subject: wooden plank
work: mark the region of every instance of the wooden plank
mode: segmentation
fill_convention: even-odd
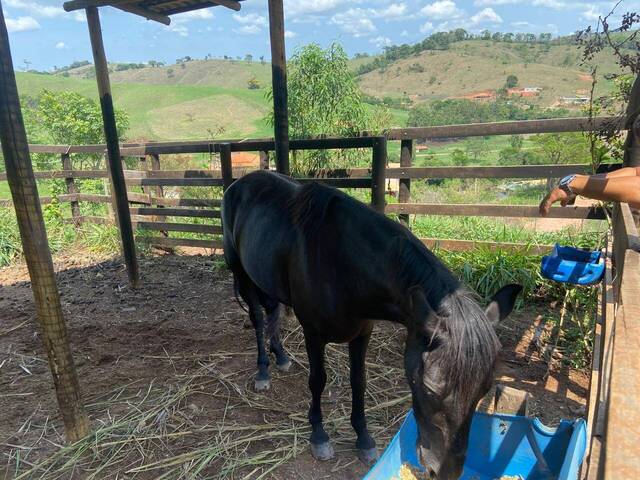
[[[105,170],[72,170],[64,169],[66,170],[44,171],[40,171],[34,172],[34,177],[38,179],[49,179],[72,178],[83,178],[87,179],[98,178],[106,178],[109,173]],[[0,173],[0,180],[7,180],[6,173]]]
[[[141,0],[71,0],[63,3],[63,9],[67,12],[71,12],[77,10],[84,9],[92,6],[97,8],[107,6],[114,6],[122,4],[131,3],[135,3]]]
[[[640,478],[640,406],[640,332],[640,256],[640,252],[628,249],[624,258],[624,267],[620,284],[618,309],[616,315],[610,383],[609,406],[607,414],[604,479],[625,479]]]
[[[130,210],[132,214],[137,215],[162,216],[185,217],[208,218],[220,218],[221,215],[220,210],[205,210],[189,209],[167,208],[139,207],[141,208],[132,207]]]
[[[135,239],[140,242],[163,247],[168,247],[170,248],[183,246],[218,249],[222,249],[223,245],[221,240],[213,240],[191,239],[178,238],[156,237],[146,237],[140,236]]]
[[[522,217],[535,218],[539,217],[539,207],[531,205],[526,206],[518,205],[501,205],[481,204],[477,205],[465,204],[387,204],[385,213],[406,214],[444,215],[467,216],[510,217]],[[553,207],[546,218],[591,219],[607,219],[604,213],[599,207]]]
[[[147,178],[173,178],[177,179],[198,178],[205,178],[222,179],[222,170],[159,170],[155,171],[148,171],[146,177]],[[243,176],[248,173],[249,173],[258,169],[252,168],[237,167],[233,169],[233,177],[236,178]]]
[[[66,189],[69,196],[75,196],[76,198],[70,200],[70,204],[72,216],[76,223],[77,224],[81,215],[79,205],[77,198],[78,190],[74,180],[73,176],[65,178]],[[64,171],[73,171],[70,155],[65,153],[61,155],[61,160],[62,166]]]
[[[372,172],[370,188],[371,188],[371,204],[374,209],[383,214],[385,210],[385,172],[387,160],[387,146],[385,137],[378,137],[373,145],[372,160]]]
[[[317,182],[337,188],[371,188],[372,182],[371,178],[356,178],[352,179],[348,178],[295,178],[295,180],[301,183]]]
[[[402,140],[401,145],[400,162],[401,170],[412,167],[414,151],[415,141],[411,140]],[[399,203],[410,203],[410,196],[411,180],[408,178],[402,178],[399,182],[399,188],[398,199]],[[399,214],[399,219],[405,226],[409,225],[409,214]],[[390,174],[390,168],[387,168],[385,174],[386,178],[393,178]]]
[[[552,251],[554,245],[542,245],[524,244],[504,242],[496,242],[469,240],[443,239],[426,238],[420,238],[421,242],[431,249],[442,249],[448,251],[468,251],[476,249],[501,250],[512,252],[523,253],[531,255],[545,255]]]
[[[133,223],[139,228],[149,230],[168,231],[189,232],[193,233],[216,234],[222,234],[222,227],[215,225],[191,224],[170,223],[166,222],[158,222],[138,221]]]
[[[161,206],[174,207],[221,207],[221,199],[209,199],[169,198],[163,198],[151,197],[151,203],[155,205]]]
[[[619,129],[625,129],[625,121],[615,117],[595,117],[591,123],[589,117],[574,117],[566,118],[482,123],[426,127],[417,127],[397,129],[391,129],[387,136],[389,140],[422,139],[457,138],[476,136],[503,135],[548,133],[577,132],[595,130],[610,126],[614,126]]]
[[[387,168],[386,178],[414,179],[433,178],[551,178],[560,177],[575,173],[591,173],[591,165],[585,164],[568,164],[566,165],[539,165],[517,166],[494,166],[472,167],[413,167]],[[603,164],[601,170],[612,171],[621,167],[621,164]],[[358,176],[366,173],[366,169],[352,169],[349,173],[353,176]]]
[[[203,186],[223,186],[223,180],[214,178],[141,178],[137,179],[126,179],[126,184],[129,186]]]
[[[276,168],[278,172],[286,175],[290,175],[289,156],[288,95],[285,48],[285,34],[283,0],[268,0],[269,24],[271,55],[272,77],[272,90],[274,121],[275,158]]]
[[[109,78],[108,66],[103,43],[99,14],[96,7],[87,7],[86,14],[94,62],[107,148],[107,157],[112,188],[116,206],[115,212],[119,227],[124,257],[131,286],[137,287],[139,280],[139,272],[126,188],[119,146],[115,115]]]
[[[167,26],[171,24],[171,19],[167,16],[137,5],[129,4],[123,4],[119,5],[113,5],[117,8],[126,12],[134,14],[142,17],[148,20],[152,20]]]
[[[230,143],[225,143],[220,145],[220,152],[221,172],[223,180],[223,189],[224,191],[234,182],[233,173],[231,153]]]
[[[0,5],[0,137],[3,155],[22,245],[23,253],[27,264],[39,327],[38,334],[42,339],[54,385],[58,404],[63,423],[67,441],[71,443],[86,437],[90,432],[89,420],[84,407],[76,369],[67,333],[64,315],[61,304],[35,177],[27,143],[27,138],[18,93],[7,28],[2,7]]]

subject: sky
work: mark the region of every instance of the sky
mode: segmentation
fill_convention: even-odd
[[[386,45],[418,42],[430,33],[462,27],[471,32],[479,32],[483,30],[539,33],[548,32],[554,35],[567,35],[596,22],[599,16],[608,13],[615,3],[610,1],[534,0],[285,0],[285,29],[287,56],[303,45],[314,41],[324,46],[334,41],[340,42],[351,56],[357,52],[378,53]],[[270,58],[267,9],[267,0],[245,0],[239,13],[220,6],[173,16],[169,27],[108,7],[100,9],[106,53],[110,62],[143,62],[154,60],[170,63],[186,55],[202,59],[205,55],[243,57],[248,54]],[[48,70],[79,60],[92,60],[84,11],[68,13],[62,9],[62,0],[0,0],[8,28],[14,64],[17,71],[29,68]],[[640,10],[640,0],[624,0],[616,11]]]

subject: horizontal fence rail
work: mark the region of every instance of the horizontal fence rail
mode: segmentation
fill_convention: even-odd
[[[388,204],[385,209],[385,213],[404,214],[416,214],[446,216],[462,216],[513,217],[531,218],[540,217],[538,206],[526,205],[522,206],[512,205],[470,204],[426,204],[410,203],[408,204]],[[595,207],[552,207],[546,218],[587,219],[603,220],[607,218],[605,213],[601,208]]]

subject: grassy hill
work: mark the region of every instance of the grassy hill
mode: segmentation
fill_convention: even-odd
[[[447,50],[435,51],[425,51],[411,57],[398,60],[386,67],[372,71],[361,76],[361,87],[366,94],[380,97],[408,95],[416,102],[455,97],[474,92],[490,89],[494,90],[503,87],[507,76],[512,74],[518,77],[520,86],[534,86],[543,88],[542,94],[533,101],[546,106],[553,104],[558,97],[587,93],[591,83],[585,67],[580,66],[580,53],[575,47],[568,45],[523,44],[473,40],[455,43]],[[601,74],[617,70],[612,55],[602,55],[597,58]],[[599,76],[598,93],[610,89],[610,83]]]
[[[111,76],[115,105],[129,112],[131,128],[128,133],[129,140],[170,140],[221,137],[269,137],[273,132],[264,119],[271,106],[265,97],[265,88],[269,86],[271,73],[269,63],[211,59],[190,61],[181,64],[120,70],[118,65],[111,65]],[[586,93],[591,86],[585,68],[581,67],[579,51],[571,45],[524,44],[474,40],[453,43],[448,50],[426,51],[394,62],[384,68],[372,71],[359,77],[361,88],[367,94],[378,98],[408,95],[417,103],[438,99],[456,97],[482,90],[502,88],[508,75],[517,75],[520,86],[537,86],[543,88],[542,95],[532,100],[542,106],[550,106],[560,97]],[[18,84],[21,94],[36,96],[42,89],[75,91],[93,98],[97,96],[93,67],[88,65],[51,75],[18,72]],[[615,71],[612,55],[601,55],[598,59],[600,73]],[[394,126],[405,126],[408,110],[392,110]],[[352,59],[350,67],[354,70],[376,57]],[[255,79],[261,88],[252,90],[247,87],[250,79]],[[609,81],[599,81],[598,91],[610,88]]]

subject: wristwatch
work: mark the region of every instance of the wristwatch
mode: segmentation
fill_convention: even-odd
[[[561,179],[557,187],[561,189],[565,192],[570,196],[576,195],[575,194],[572,189],[571,190],[570,183],[576,178],[576,174],[571,174],[573,175],[568,175]]]

